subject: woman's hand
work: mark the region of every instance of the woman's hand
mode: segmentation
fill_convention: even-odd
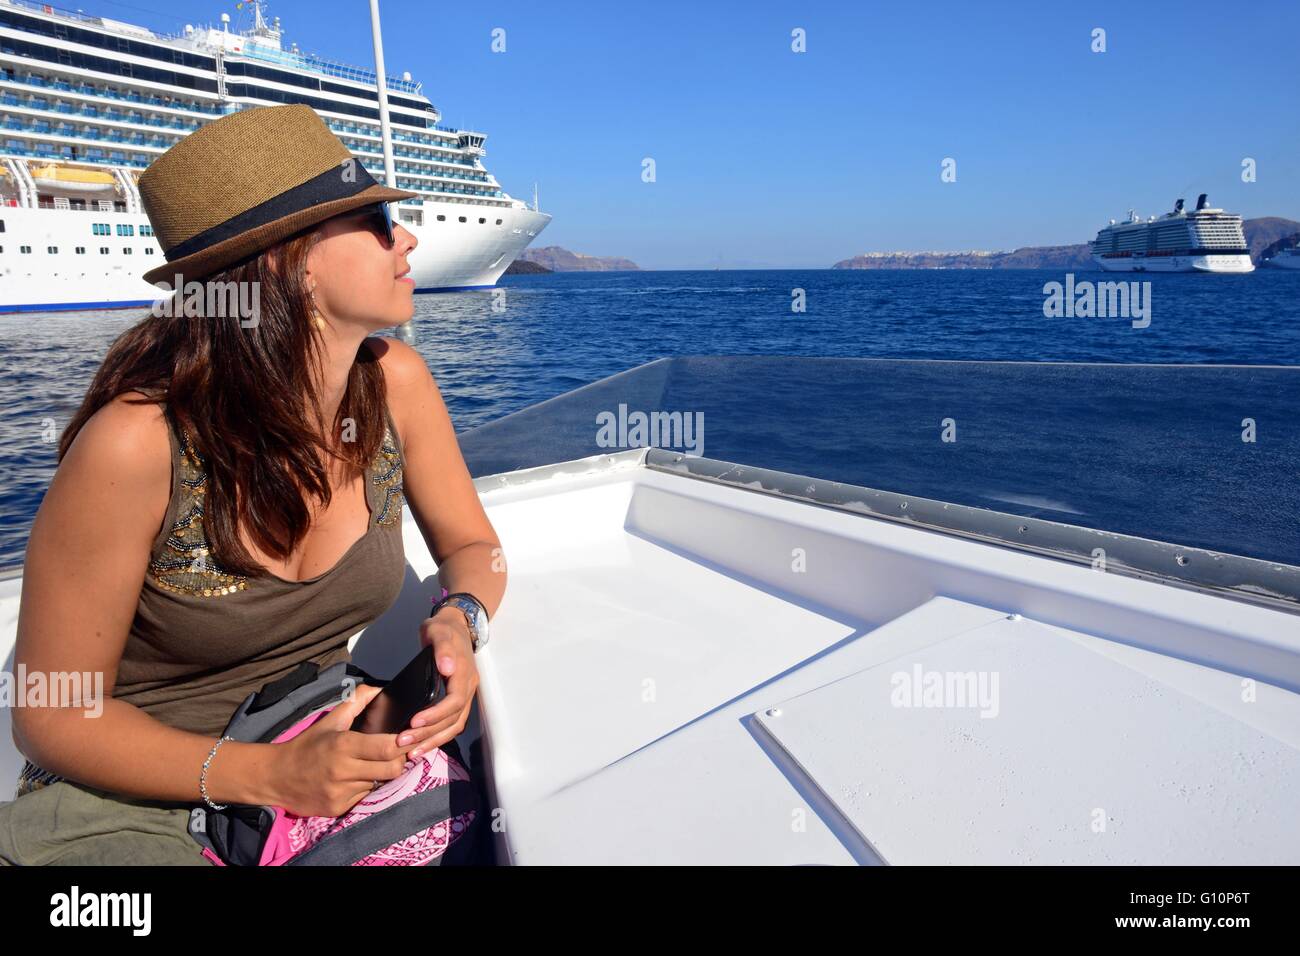
[[[454,607],[445,607],[434,617],[425,620],[421,626],[420,637],[421,646],[432,645],[438,672],[447,680],[446,695],[431,708],[419,712],[412,718],[411,729],[397,735],[398,744],[404,748],[409,746],[412,759],[437,747],[458,736],[464,729],[479,681],[473,650],[472,638],[463,612]]]
[[[352,731],[350,727],[355,718],[382,688],[360,683],[351,699],[343,701],[297,736],[281,744],[275,744],[274,785],[277,803],[296,815],[337,817],[345,813],[374,789],[375,781],[386,782],[404,773],[407,747],[397,745],[395,734],[370,734]]]

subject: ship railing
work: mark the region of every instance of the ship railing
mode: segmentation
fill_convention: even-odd
[[[376,72],[364,68],[307,54],[297,53],[290,51],[277,51],[254,47],[247,47],[239,55],[251,58],[299,68],[327,75],[369,84],[377,84]],[[417,81],[407,81],[397,77],[385,76],[386,87],[402,92],[420,95],[421,83]]]
[[[224,108],[214,105],[210,108],[195,107],[180,101],[169,102],[157,97],[141,97],[137,94],[133,100],[130,95],[121,93],[108,88],[99,88],[87,85],[74,85],[57,81],[49,81],[35,75],[16,76],[3,79],[2,82],[17,83],[64,92],[71,92],[124,102],[132,102],[202,114],[207,116],[218,117],[238,109],[238,105],[231,105]]]
[[[442,149],[452,151],[458,151],[460,147],[456,144],[449,143],[429,137],[423,137],[394,131],[391,139],[413,143],[435,149]],[[378,139],[380,135],[378,128],[368,128],[351,125],[327,119],[327,123],[333,131],[366,136]]]
[[[52,106],[26,102],[16,96],[6,94],[0,97],[0,103],[32,109],[41,109],[70,116],[83,117],[98,121],[119,122],[192,132],[202,125],[198,123],[184,123],[177,121],[170,122],[154,118],[136,117],[88,108],[78,109],[65,104],[57,104]]]
[[[437,157],[426,157],[410,150],[394,149],[394,155],[403,157],[423,160],[430,163],[461,166],[467,168],[475,168],[473,164],[466,161],[459,161]],[[359,145],[348,145],[354,153],[362,153],[372,156],[382,156],[382,151],[370,143]],[[483,182],[488,180],[478,177]]]
[[[242,56],[294,66],[326,74],[364,82],[375,83],[377,79],[373,71],[313,56],[283,51],[272,51],[251,47],[240,52]],[[103,29],[105,25],[101,18],[89,16],[83,13],[29,0],[10,0],[9,5],[38,12],[61,19],[88,24]],[[389,87],[419,96],[421,87],[420,82],[386,77],[386,83]],[[149,30],[150,38],[137,37],[133,34],[117,34],[139,39],[150,39],[174,42],[186,42],[188,38],[182,35]]]
[[[90,24],[101,27],[103,26],[101,18],[87,15],[78,11],[73,11],[43,3],[37,3],[30,0],[9,0],[8,4],[15,7],[24,8],[63,19]]]
[[[156,136],[146,137],[140,134],[126,136],[120,133],[110,134],[94,134],[81,129],[62,125],[55,127],[44,121],[35,121],[24,123],[10,120],[4,123],[2,128],[42,135],[54,135],[63,137],[135,145],[141,145],[167,148],[172,142]]]
[[[0,149],[0,155],[49,160],[77,164],[90,164],[114,166],[127,166],[139,169],[148,168],[149,162],[130,159],[85,155],[73,156],[48,148],[29,149],[22,147],[6,146]]]

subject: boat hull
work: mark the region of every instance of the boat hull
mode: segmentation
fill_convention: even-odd
[[[1240,274],[1253,272],[1255,267],[1248,254],[1224,255],[1144,256],[1109,258],[1094,255],[1093,259],[1104,272],[1187,272],[1232,273]]]
[[[157,298],[158,288],[144,281],[141,275],[164,261],[156,238],[138,234],[149,219],[142,213],[11,207],[0,207],[5,230],[0,253],[0,312],[63,310],[148,306]],[[395,218],[415,235],[418,244],[408,257],[417,293],[492,287],[510,264],[549,223],[552,217],[524,207],[493,207],[427,201],[420,206],[399,206]],[[108,223],[108,235],[93,235],[92,223]],[[133,226],[133,236],[117,236],[119,224]],[[408,222],[403,218],[418,211],[421,222]]]

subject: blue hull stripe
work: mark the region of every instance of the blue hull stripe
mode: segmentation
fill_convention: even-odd
[[[142,307],[152,307],[154,300],[140,300],[138,301],[118,302],[114,301],[34,304],[0,304],[0,313],[60,311],[77,311],[107,309],[118,309]],[[431,293],[464,291],[494,288],[494,284],[470,286],[425,288],[414,289],[415,293]]]

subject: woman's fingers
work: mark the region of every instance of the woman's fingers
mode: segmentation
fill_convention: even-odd
[[[320,722],[323,726],[338,730],[345,730],[349,728],[356,716],[362,712],[372,699],[382,691],[383,687],[361,683],[354,688],[350,699],[345,699],[333,708]]]
[[[447,694],[431,708],[418,712],[412,717],[411,726],[415,731],[428,727],[439,731],[457,722],[466,715],[477,687],[478,676],[472,660],[466,661],[457,660],[450,676],[446,678],[447,686]]]
[[[404,772],[407,759],[405,755],[389,760],[377,760],[353,759],[346,764],[347,778],[345,782],[350,783],[364,783],[369,787],[376,780],[388,781],[395,778]]]
[[[459,713],[453,715],[446,720],[414,731],[407,731],[399,736],[399,741],[404,740],[410,735],[415,739],[409,754],[412,758],[417,757],[435,747],[440,746],[455,738],[463,729],[467,722],[472,701],[471,697],[471,703],[467,703]]]

